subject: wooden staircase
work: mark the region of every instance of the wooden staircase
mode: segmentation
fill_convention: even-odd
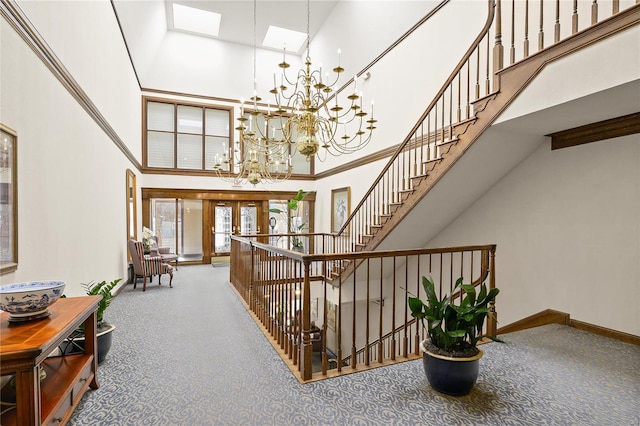
[[[592,24],[579,31],[576,24],[578,11],[576,6],[570,19],[573,32],[566,39],[560,40],[560,20],[557,15],[554,42],[551,46],[544,46],[544,37],[538,34],[538,52],[531,54],[527,38],[522,50],[522,57],[516,62],[517,53],[513,43],[509,49],[510,63],[506,68],[503,63],[504,53],[502,28],[503,5],[518,7],[515,2],[488,1],[488,16],[484,27],[419,120],[406,137],[338,233],[336,252],[374,251],[393,231],[399,224],[437,184],[440,180],[493,123],[512,102],[547,65],[567,55],[640,23],[640,4],[634,4],[621,12],[615,1],[609,18],[597,22],[598,10],[591,8]],[[352,262],[332,270],[334,286],[340,276],[344,279],[357,265]],[[516,27],[515,21],[511,26],[511,41]],[[517,15],[511,9],[503,15]],[[551,7],[550,14],[559,13]]]

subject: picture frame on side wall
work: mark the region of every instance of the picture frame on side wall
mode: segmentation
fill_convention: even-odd
[[[326,312],[327,324],[327,328],[335,332],[336,331],[337,315],[337,305],[330,301],[326,299]]]
[[[331,201],[331,232],[336,233],[340,231],[340,230],[346,222],[351,212],[350,199],[350,187],[345,187],[332,190]],[[347,229],[343,235],[348,235],[348,229]]]
[[[0,244],[0,274],[3,274],[15,271],[18,266],[18,217],[17,200],[18,196],[17,183],[18,174],[17,171],[17,132],[4,124],[0,123]]]

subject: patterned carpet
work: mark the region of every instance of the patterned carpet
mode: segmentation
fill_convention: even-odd
[[[469,396],[457,398],[439,394],[429,387],[419,360],[303,385],[298,383],[249,316],[228,283],[228,269],[203,265],[181,267],[174,275],[174,289],[169,289],[167,277],[162,287],[155,282],[143,293],[129,285],[114,301],[104,317],[116,325],[112,350],[99,368],[100,388],[86,394],[70,421],[71,425],[490,425],[640,425],[640,348],[564,326],[552,325],[503,336],[508,344],[485,344],[478,382]]]

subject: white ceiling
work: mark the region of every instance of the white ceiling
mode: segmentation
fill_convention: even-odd
[[[133,11],[157,18],[157,7],[159,3],[164,3],[164,24],[167,30],[172,30],[172,3],[175,3],[222,14],[219,36],[214,38],[227,42],[253,46],[254,40],[253,24],[254,20],[254,2],[250,0],[237,0],[227,1],[205,0],[116,0],[114,3],[119,16]],[[260,46],[269,26],[272,25],[305,33],[307,32],[307,1],[303,0],[273,1],[269,0],[258,0],[256,4],[256,44]],[[317,33],[338,2],[331,0],[315,0],[310,2],[309,27],[311,38]],[[125,38],[128,44],[138,44],[143,33],[123,28]],[[135,9],[128,7],[131,2],[137,3]],[[304,46],[296,53],[303,54]]]

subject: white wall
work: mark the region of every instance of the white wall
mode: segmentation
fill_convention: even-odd
[[[463,244],[496,243],[497,286],[502,290],[497,303],[499,322],[504,325],[548,308],[569,313],[572,318],[640,336],[640,136],[633,135],[552,152],[548,141],[515,169],[508,174],[428,244],[433,247]]]
[[[546,66],[542,71],[499,117],[494,124],[498,124],[577,99],[640,79],[640,26],[635,26],[599,42],[583,48]],[[598,108],[589,108],[582,111],[574,117],[563,117],[558,128],[545,128],[550,133],[614,117],[619,113],[615,98],[612,98],[612,105],[602,105]],[[640,107],[639,102],[635,102],[627,113],[636,112]],[[605,115],[607,110],[614,111],[612,116]]]
[[[141,104],[139,87],[133,71],[117,21],[109,1],[70,1],[51,0],[47,1],[18,1],[19,5],[65,67],[128,147],[138,161],[141,162],[140,113]]]
[[[42,62],[4,20],[0,20],[1,49],[2,53],[0,80],[0,121],[18,132],[18,161],[19,265],[17,271],[0,277],[3,283],[42,279],[59,279],[67,282],[66,294],[72,296],[84,293],[79,284],[93,280],[110,280],[126,276],[126,183],[125,170],[132,167],[129,161],[45,66]],[[74,12],[66,8],[72,3],[58,2],[27,2],[21,4],[34,24],[69,70],[78,80],[122,138],[137,153],[140,148],[135,148],[140,132],[140,113],[139,92],[123,45],[114,45],[120,40],[118,27],[108,2],[95,3],[91,2],[73,3]],[[70,19],[64,16],[65,11],[78,18]]]
[[[253,94],[253,47],[233,44],[183,33],[167,31],[149,67],[140,73],[141,84],[146,88],[235,99],[249,99]],[[256,74],[258,95],[266,102],[270,96],[268,92],[273,86],[272,74],[282,60],[282,54],[258,48],[256,56],[257,70],[262,71]],[[292,69],[298,69],[301,65],[300,57],[288,54],[287,61],[292,65]]]
[[[375,98],[375,114],[379,122],[372,140],[368,146],[355,154],[329,158],[324,162],[316,163],[316,171],[321,172],[401,142],[435,95],[478,33],[487,18],[487,3],[483,1],[474,2],[455,0],[447,4],[430,19],[371,69],[372,78],[364,85],[365,97]],[[317,181],[318,192],[316,206],[316,229],[329,232],[331,219],[330,212],[331,190],[347,186],[351,188],[351,212],[355,208],[387,162],[385,159]],[[336,21],[328,21],[332,26],[323,27],[311,46],[326,46],[336,41],[338,24],[345,24],[338,18],[342,12],[347,16],[359,15],[358,7],[363,7],[365,2],[340,2],[333,11]],[[436,4],[421,1],[424,14],[416,16],[416,21],[427,13]],[[387,18],[393,14],[377,5],[374,11]],[[350,59],[348,55],[344,55],[347,67],[350,61],[358,66],[366,65]],[[367,20],[356,20],[359,25]],[[450,22],[459,22],[453,27]],[[355,34],[360,27],[355,25]],[[462,26],[466,31],[459,31]]]
[[[371,101],[375,102],[374,115],[378,122],[372,140],[364,149],[348,156],[330,157],[324,162],[316,166],[316,173],[331,169],[348,161],[379,151],[402,141],[413,127],[478,34],[485,23],[488,12],[487,1],[473,1],[453,0],[378,62],[370,70],[371,78],[359,87],[363,86],[363,109],[368,112]],[[329,20],[313,41],[324,46],[331,44],[323,39],[335,40],[337,34],[343,39],[350,39],[345,34],[344,23],[337,20],[338,25]],[[378,10],[379,28],[387,29],[394,13],[391,7]],[[354,50],[368,42],[358,37],[357,25],[352,33],[355,40],[352,44]],[[338,14],[344,8],[358,7],[352,1],[345,4],[338,3],[332,14]],[[360,68],[350,68],[345,62],[346,77],[351,79]],[[336,49],[331,49],[330,55],[324,63],[334,66]],[[344,54],[345,60],[361,65]],[[368,2],[355,2],[365,7]],[[409,24],[403,32],[409,29]]]

